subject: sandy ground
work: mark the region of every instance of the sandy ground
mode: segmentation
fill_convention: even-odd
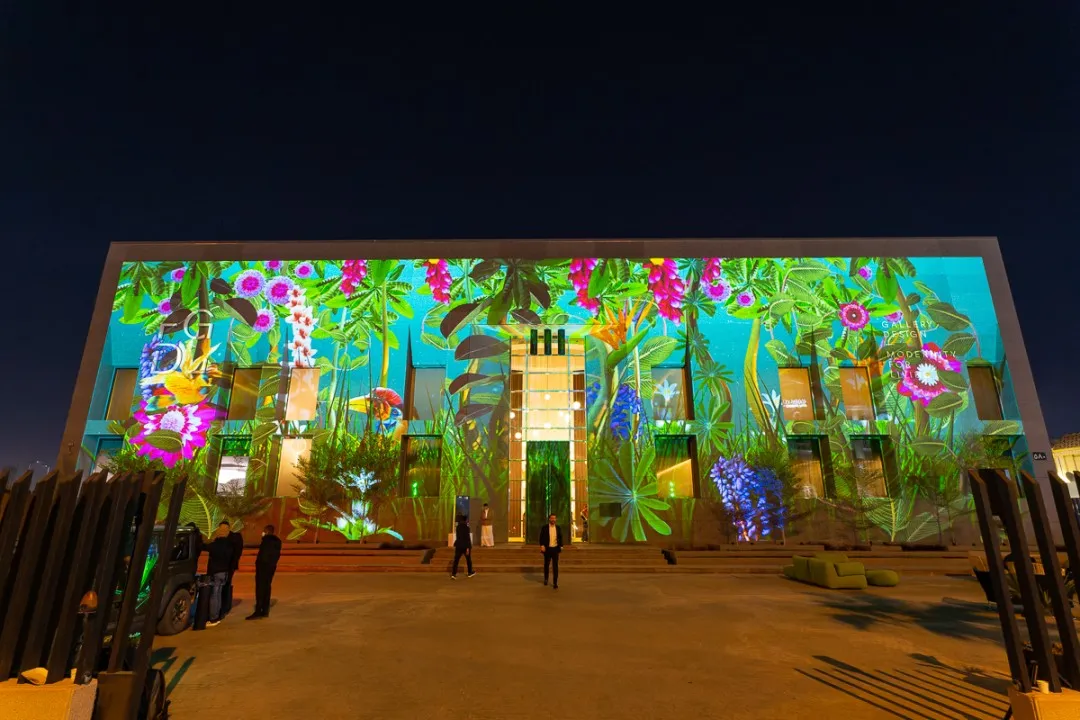
[[[896,588],[851,593],[819,589],[770,576],[668,575],[565,575],[559,591],[543,586],[539,575],[480,575],[453,581],[439,574],[282,574],[275,581],[272,617],[250,623],[252,576],[238,578],[239,607],[219,627],[157,639],[155,659],[168,675],[174,716],[182,720],[198,718],[773,718],[1002,718],[1007,708],[1007,666],[995,614],[987,611],[973,580],[944,577],[912,577]]]

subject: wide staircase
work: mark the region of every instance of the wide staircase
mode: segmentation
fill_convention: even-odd
[[[759,545],[750,547],[726,546],[722,549],[710,550],[676,551],[669,554],[679,572],[690,573],[747,574],[780,574],[782,566],[791,564],[793,555],[812,556],[816,553],[825,551],[825,547],[820,545],[776,546]],[[904,551],[896,546],[876,546],[870,550],[844,552],[853,561],[863,563],[867,569],[894,569],[905,575],[970,575],[971,567],[967,549],[959,548],[941,551]]]
[[[672,568],[659,548],[652,547],[588,545],[575,545],[564,547],[559,560],[560,573],[644,573],[669,572]],[[538,545],[502,545],[494,547],[473,547],[472,554],[474,566],[478,572],[515,573],[543,572],[543,556]],[[428,560],[428,566],[432,571],[449,573],[454,555],[454,548],[444,547],[436,550]],[[465,563],[463,558],[459,566],[459,573],[464,572]]]
[[[779,575],[783,565],[790,564],[793,554],[812,555],[825,549],[819,545],[787,545],[723,546],[719,549],[664,551],[656,547],[582,544],[564,547],[560,560],[560,571],[575,573],[663,573],[672,574]],[[285,544],[277,572],[319,573],[326,572],[370,572],[449,573],[454,549],[447,547],[428,549],[378,549],[367,544]],[[970,575],[971,566],[966,547],[943,551],[907,552],[892,546],[875,546],[871,551],[847,551],[848,557],[870,568],[896,569],[903,575]],[[502,544],[493,548],[473,547],[473,560],[477,571],[507,573],[542,572],[543,557],[537,545]],[[255,548],[248,548],[242,557],[241,571],[254,571]],[[465,572],[463,560],[458,572]]]

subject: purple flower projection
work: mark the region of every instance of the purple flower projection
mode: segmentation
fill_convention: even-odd
[[[782,494],[782,485],[772,470],[752,468],[742,456],[735,455],[729,458],[720,457],[710,470],[710,477],[720,494],[722,503],[731,517],[739,541],[756,541],[775,528],[783,527],[783,516],[776,503]]]

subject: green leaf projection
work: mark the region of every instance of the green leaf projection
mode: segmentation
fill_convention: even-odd
[[[774,539],[817,509],[850,519],[856,534],[901,541],[941,535],[969,506],[959,490],[942,499],[941,484],[961,483],[956,467],[981,442],[1007,467],[1025,462],[1026,446],[982,260],[968,257],[514,258],[478,258],[141,261],[123,265],[84,439],[89,465],[109,443],[122,442],[134,456],[169,468],[198,467],[209,487],[221,487],[223,467],[241,468],[232,480],[258,496],[288,497],[294,539],[325,532],[356,540],[374,533],[419,540],[445,537],[458,495],[489,502],[497,520],[511,523],[528,491],[527,451],[531,435],[514,420],[522,356],[581,353],[573,406],[560,407],[576,447],[566,481],[577,507],[564,521],[575,526],[587,515],[593,542],[696,541],[715,531],[745,538]],[[707,474],[721,459],[737,457],[769,474],[772,521],[749,533]],[[137,375],[129,417],[107,416],[124,371]],[[211,507],[213,492],[190,499],[191,514],[203,525],[223,514]],[[346,452],[352,465],[314,470],[308,459]],[[368,432],[389,438],[380,455],[357,451]],[[301,467],[326,488],[303,488]],[[685,458],[657,452],[659,439],[665,448],[687,448]],[[984,369],[977,383],[968,368]]]

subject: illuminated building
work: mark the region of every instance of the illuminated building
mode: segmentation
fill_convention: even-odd
[[[391,492],[384,502],[351,501],[327,527],[354,538],[380,529],[411,539],[444,539],[456,509],[491,503],[498,542],[530,539],[550,509],[582,540],[586,508],[591,541],[703,542],[716,536],[716,502],[738,514],[742,539],[764,538],[779,520],[763,521],[773,480],[759,462],[769,448],[790,456],[799,499],[828,501],[852,490],[836,486],[840,468],[858,468],[859,494],[882,499],[908,493],[906,470],[921,457],[949,457],[957,438],[983,435],[1007,439],[1007,453],[1018,463],[1044,474],[1049,444],[996,240],[966,239],[490,241],[115,244],[110,251],[60,456],[61,467],[90,469],[121,448],[173,467],[193,462],[216,492],[254,492],[276,497],[275,517],[303,521],[296,462],[318,447],[340,442],[352,449],[366,432],[386,436],[400,461],[380,478],[358,466],[351,482]]]

